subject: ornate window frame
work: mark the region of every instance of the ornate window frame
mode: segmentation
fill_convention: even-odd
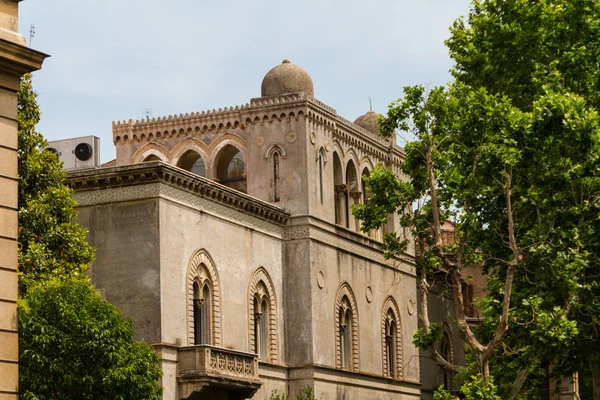
[[[220,286],[216,268],[212,259],[204,249],[200,249],[195,251],[190,260],[187,271],[186,287],[187,293],[187,306],[188,310],[187,314],[188,330],[188,345],[195,345],[194,318],[194,283],[197,282],[201,289],[205,284],[209,284],[211,299],[210,319],[211,323],[209,344],[219,347],[221,343]]]
[[[250,352],[255,352],[256,347],[255,326],[255,319],[254,300],[257,295],[260,297],[259,305],[262,300],[266,299],[268,304],[268,316],[262,316],[262,318],[268,318],[268,344],[267,359],[262,361],[276,363],[278,359],[277,332],[277,304],[274,287],[271,279],[268,273],[264,267],[259,267],[253,274],[250,281],[248,293],[249,346]],[[265,293],[260,293],[260,288],[264,288]]]
[[[402,347],[402,328],[399,309],[395,300],[392,296],[388,296],[384,302],[382,310],[382,351],[383,371],[383,375],[395,379],[403,379]],[[388,369],[388,360],[387,335],[387,327],[390,322],[388,316],[391,312],[396,326],[395,361],[395,370],[393,376],[390,373]]]
[[[350,371],[359,371],[359,359],[358,314],[357,304],[352,290],[347,282],[343,282],[338,289],[336,298],[334,311],[335,319],[335,340],[336,362],[336,368],[343,369],[342,350],[340,336],[341,332],[340,327],[342,322],[340,318],[341,313],[340,310],[343,306],[343,299],[346,298],[348,299],[351,315],[350,340],[351,338],[350,349],[351,354]]]

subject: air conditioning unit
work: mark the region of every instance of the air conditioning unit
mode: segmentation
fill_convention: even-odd
[[[98,167],[100,164],[100,151],[99,138],[94,136],[86,136],[84,137],[74,138],[49,142],[49,144],[46,150],[51,151],[57,154],[59,159],[63,162],[65,170],[73,170]]]

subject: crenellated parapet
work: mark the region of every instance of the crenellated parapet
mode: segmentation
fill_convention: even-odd
[[[382,163],[389,165],[398,165],[404,157],[402,149],[394,144],[392,140],[377,135],[338,115],[336,110],[307,93],[293,93],[283,95],[255,98],[246,104],[197,112],[136,120],[120,121],[113,122],[113,140],[116,145],[137,144],[138,148],[144,144],[158,142],[167,143],[172,142],[174,146],[178,143],[189,138],[196,138],[211,141],[217,136],[233,131],[242,132],[255,127],[291,119],[299,120],[305,117],[310,124],[327,132],[332,142],[336,140],[344,150],[352,148],[371,159],[373,164]]]

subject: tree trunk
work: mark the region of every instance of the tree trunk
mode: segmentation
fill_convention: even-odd
[[[516,378],[511,389],[510,400],[515,399],[520,392],[527,377],[529,372],[526,370],[520,370],[518,373]]]
[[[593,360],[590,360],[590,367],[592,374],[592,378],[593,392],[594,400],[600,400],[600,365],[597,361]]]

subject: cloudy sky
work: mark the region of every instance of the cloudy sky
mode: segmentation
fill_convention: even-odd
[[[38,129],[50,140],[90,135],[101,137],[101,156],[103,163],[115,157],[111,128],[112,120],[141,119],[149,108],[154,117],[243,104],[260,95],[260,84],[266,72],[286,58],[306,69],[312,77],[315,87],[315,97],[336,109],[339,115],[352,120],[369,110],[368,96],[372,98],[374,111],[384,113],[389,103],[401,96],[402,86],[418,84],[433,86],[443,84],[450,80],[451,61],[443,42],[448,36],[448,28],[455,19],[468,13],[470,0],[306,0],[294,2],[223,0],[28,0],[20,4],[20,31],[28,40],[31,23],[36,25],[31,47],[52,55],[45,61],[42,71],[35,73],[34,84],[43,115]]]

